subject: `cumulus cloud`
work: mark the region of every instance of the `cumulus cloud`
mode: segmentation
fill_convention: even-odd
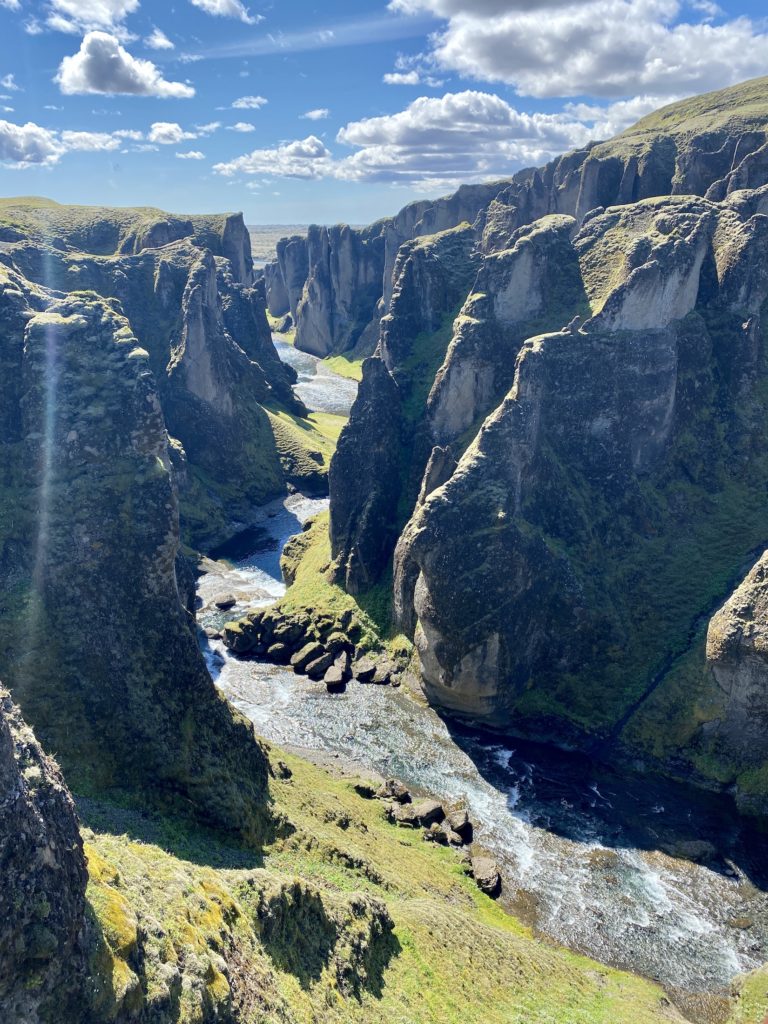
[[[20,86],[15,81],[15,77],[14,73],[9,73],[0,78],[0,88],[10,91],[20,91]]]
[[[56,137],[54,133],[32,122],[22,125],[18,125],[0,119],[0,161],[14,168],[21,169],[34,165],[51,166],[57,162],[63,151],[63,147]]]
[[[16,11],[20,9],[20,4],[19,0],[0,0],[0,7]]]
[[[174,155],[179,159],[188,160],[201,160],[205,159],[205,155],[201,152],[196,150],[184,152],[178,152]]]
[[[385,73],[383,77],[383,83],[393,85],[416,85],[420,84],[420,73],[416,70],[412,70],[405,72],[399,72]]]
[[[135,38],[123,27],[123,22],[126,17],[137,10],[139,6],[139,0],[50,0],[50,9],[46,22],[48,27],[57,31],[76,34],[93,30],[110,30],[125,41]]]
[[[144,40],[144,44],[151,49],[160,50],[167,50],[174,49],[174,44],[161,29],[155,27],[151,33]]]
[[[230,126],[227,126],[227,130],[243,133],[249,133],[256,130],[255,125],[247,122],[238,122]]]
[[[64,130],[60,137],[63,144],[67,150],[84,151],[111,151],[119,148],[121,144],[121,137],[119,133],[108,133],[81,131],[72,131]]]
[[[228,177],[241,173],[303,179],[317,179],[333,175],[334,165],[331,154],[322,141],[313,134],[304,139],[281,144],[273,149],[257,149],[232,161],[214,165],[214,171]]]
[[[570,114],[521,113],[494,94],[470,90],[458,93],[449,93],[440,98],[420,97],[401,112],[350,123],[338,133],[337,141],[359,150],[336,167],[338,176],[360,180],[375,180],[421,185],[428,183],[450,186],[459,181],[474,181],[506,176],[521,167],[542,163],[557,153],[586,143],[594,135],[589,125]]]
[[[308,119],[314,121],[322,120],[328,118],[330,114],[330,110],[327,108],[317,108],[305,112],[299,117],[302,119]]]
[[[232,109],[260,109],[268,103],[267,99],[261,96],[244,96],[235,100],[232,104]]]
[[[615,98],[637,95],[686,95],[731,84],[764,73],[768,58],[768,34],[755,22],[743,16],[714,25],[709,4],[701,11],[678,0],[483,0],[392,0],[390,8],[401,13],[427,12],[448,22],[446,26],[431,37],[430,59],[435,66],[478,80],[503,82],[515,87],[519,93],[539,97],[592,96]]]
[[[121,45],[115,36],[101,31],[93,31],[86,34],[77,53],[63,59],[55,79],[63,94],[84,94],[91,93],[154,96],[165,98],[189,98],[195,95],[195,89],[185,83],[166,81],[159,70],[151,61],[135,58]]]
[[[148,138],[151,143],[166,145],[174,145],[183,141],[197,138],[197,133],[184,131],[179,124],[174,122],[156,122],[151,125],[148,135]]]
[[[212,134],[222,127],[221,122],[217,121],[213,121],[202,125],[196,125],[195,128],[198,135],[205,136]]]
[[[211,15],[236,18],[248,24],[254,25],[264,20],[262,15],[251,15],[246,6],[239,0],[190,0],[193,5]]]

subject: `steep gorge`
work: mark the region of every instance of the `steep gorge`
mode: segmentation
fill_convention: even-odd
[[[393,631],[405,633],[415,644],[414,673],[433,703],[477,721],[734,790],[743,808],[761,814],[767,807],[761,721],[768,694],[762,685],[760,575],[752,575],[712,621],[706,654],[703,627],[768,541],[765,410],[766,359],[763,314],[766,295],[765,79],[660,110],[613,140],[518,176],[469,225],[466,278],[451,297],[443,284],[448,268],[462,276],[451,230],[401,247],[376,352],[365,364],[360,394],[331,466],[331,539],[335,577],[350,593],[362,595],[383,582],[391,590]]]

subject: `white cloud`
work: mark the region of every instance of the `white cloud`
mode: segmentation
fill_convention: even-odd
[[[15,11],[20,9],[20,4],[19,0],[0,0],[0,6]]]
[[[52,111],[61,111],[65,108],[53,104],[45,104],[44,109]]]
[[[63,94],[81,94],[92,93],[155,96],[166,98],[189,98],[195,95],[195,89],[183,83],[166,81],[157,67],[150,61],[135,58],[122,47],[116,37],[104,32],[94,31],[86,34],[77,53],[63,59],[55,79]]]
[[[14,73],[8,73],[0,79],[0,88],[11,91],[20,91],[20,86],[15,81],[15,77]]]
[[[42,34],[45,30],[43,26],[36,17],[32,16],[22,25],[26,34],[34,36]]]
[[[197,133],[184,131],[179,124],[174,122],[156,122],[151,125],[148,135],[149,142],[165,145],[174,145],[183,141],[197,138]]]
[[[174,155],[179,159],[188,160],[200,160],[205,159],[205,155],[202,152],[193,150],[194,151],[178,152]]]
[[[232,109],[259,109],[267,104],[268,100],[261,96],[244,96],[235,100],[232,104]]]
[[[0,110],[5,113],[13,113],[15,108],[6,105],[2,105],[1,107],[0,105]]]
[[[255,125],[247,122],[238,122],[233,125],[227,126],[227,130],[243,133],[249,133],[255,131],[256,129]]]
[[[160,50],[167,50],[174,49],[174,44],[161,29],[154,27],[152,33],[144,39],[144,44],[151,49]]]
[[[328,118],[330,114],[330,110],[327,108],[318,108],[307,111],[300,116],[301,119],[308,119],[314,121],[322,120]]]
[[[135,130],[121,129],[112,133],[116,138],[125,140],[140,141],[145,137],[141,131]]]
[[[707,2],[698,12],[677,0],[454,0],[392,0],[390,8],[401,13],[427,12],[448,22],[444,29],[430,36],[432,65],[478,80],[497,81],[512,85],[522,94],[543,97],[590,95],[611,98],[639,94],[656,96],[685,95],[712,89],[765,73],[768,62],[768,34],[748,17],[738,17],[717,25],[710,24],[713,7]]]
[[[262,15],[251,15],[246,6],[239,0],[190,0],[193,5],[211,15],[236,18],[248,24],[254,25],[264,20]]]
[[[72,131],[64,130],[60,137],[63,144],[67,150],[84,151],[111,151],[119,148],[121,144],[120,138],[117,133],[112,134],[108,133],[81,131]]]
[[[419,72],[415,70],[404,72],[399,72],[385,73],[383,77],[383,83],[393,85],[419,85],[421,80]]]
[[[542,163],[557,153],[587,143],[593,133],[584,122],[569,114],[520,113],[495,94],[473,91],[459,93],[449,93],[440,98],[420,97],[401,112],[350,123],[338,133],[337,140],[359,150],[338,165],[337,176],[360,180],[377,180],[421,185],[427,182],[437,182],[448,186],[460,181],[474,181],[507,176],[521,167]]]
[[[229,162],[214,164],[214,171],[225,176],[230,177],[237,173],[254,174],[303,179],[316,179],[334,175],[334,163],[330,152],[318,137],[311,135],[304,139],[281,144],[272,149],[257,149],[248,154]]]
[[[50,166],[57,162],[63,151],[62,145],[57,139],[54,133],[32,122],[22,125],[18,125],[0,119],[0,161],[16,169],[22,169],[33,165]]]
[[[123,41],[128,41],[135,37],[124,28],[123,23],[126,17],[137,10],[139,6],[139,0],[50,0],[50,11],[46,21],[47,26],[53,30],[73,34],[83,33],[94,30],[110,30]]]
[[[221,121],[214,121],[201,125],[196,125],[195,128],[198,135],[205,136],[212,134],[222,127]]]

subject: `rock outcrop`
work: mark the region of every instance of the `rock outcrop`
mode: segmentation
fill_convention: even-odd
[[[0,220],[16,223],[13,239],[0,244],[3,259],[29,281],[54,292],[89,291],[117,300],[141,346],[147,351],[169,432],[176,442],[175,455],[183,470],[178,476],[185,541],[207,548],[225,536],[232,520],[245,515],[253,507],[285,492],[286,483],[302,485],[292,449],[299,445],[300,429],[288,438],[274,426],[274,413],[302,418],[307,412],[291,391],[297,375],[278,358],[267,322],[263,281],[254,284],[249,238],[241,216],[177,219],[147,211],[104,211],[64,207],[28,207],[4,206]],[[314,465],[311,484],[315,490],[325,467]]]
[[[178,504],[162,404],[148,352],[140,346],[116,299],[104,300],[92,292],[75,292],[63,299],[25,281],[16,271],[0,264],[0,347],[3,355],[2,488],[0,492],[0,664],[6,682],[45,746],[58,754],[69,781],[84,790],[119,791],[179,809],[258,844],[267,832],[267,761],[249,723],[230,708],[213,687],[195,639],[180,545]]]
[[[706,661],[701,631],[768,540],[765,315],[768,239],[765,179],[760,177],[768,80],[666,107],[615,139],[522,174],[494,193],[468,230],[466,278],[455,282],[461,308],[451,327],[450,301],[435,302],[448,324],[425,313],[432,295],[444,295],[441,259],[416,259],[419,242],[400,247],[388,313],[331,469],[331,538],[337,579],[355,594],[381,584],[392,566],[394,626],[416,642],[421,680],[430,699],[444,708],[513,731],[605,753],[618,751],[703,782],[733,782],[759,796],[767,753],[764,746],[761,568],[757,567],[711,622]],[[455,230],[423,243],[433,254],[456,240]]]
[[[0,870],[3,876],[0,891],[0,1014],[4,1021],[43,1024],[65,1021],[75,1023],[85,1020],[84,985],[86,966],[86,862],[74,807],[56,764],[45,755],[5,689],[0,688]]]

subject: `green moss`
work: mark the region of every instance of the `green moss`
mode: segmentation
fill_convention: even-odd
[[[276,809],[292,822],[293,831],[265,848],[262,861],[249,863],[238,850],[214,849],[211,838],[188,832],[182,857],[166,849],[171,837],[153,834],[154,820],[127,811],[116,817],[111,832],[102,827],[111,818],[108,806],[84,807],[86,818],[102,828],[87,832],[92,891],[107,886],[126,900],[138,922],[140,959],[116,957],[137,979],[146,1015],[174,990],[180,1000],[178,1020],[187,1024],[202,1020],[206,999],[221,1010],[232,1000],[242,1021],[359,1024],[396,1020],[425,1024],[544,1024],[565,1019],[571,1024],[656,1024],[670,1019],[661,991],[653,984],[535,940],[529,930],[480,893],[460,867],[453,851],[423,842],[418,831],[402,830],[386,822],[379,802],[359,798],[349,781],[333,778],[296,757],[274,751],[292,770],[291,780],[273,784]],[[115,972],[114,963],[92,961],[92,992],[105,991],[100,969]],[[96,923],[109,930],[108,905],[94,905]]]
[[[341,376],[358,381],[362,380],[362,359],[352,359],[344,355],[337,355],[323,360],[324,364],[331,370]]]

